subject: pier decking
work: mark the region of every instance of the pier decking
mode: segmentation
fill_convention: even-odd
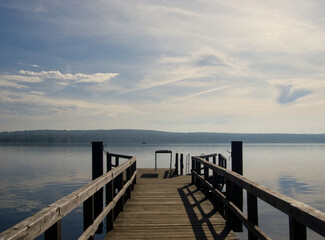
[[[132,196],[125,205],[123,210],[114,223],[114,229],[108,233],[106,239],[173,239],[177,238],[182,239],[229,239],[233,240],[238,239],[234,233],[226,227],[226,222],[214,208],[210,201],[206,199],[203,193],[196,188],[191,182],[191,176],[174,176],[169,173],[169,169],[159,169],[156,175],[154,169],[138,169],[137,184],[132,192]]]

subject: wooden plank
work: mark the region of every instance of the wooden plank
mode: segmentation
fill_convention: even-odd
[[[113,230],[107,234],[106,239],[178,239],[199,239],[197,238],[205,239],[209,238],[218,239],[239,239],[231,230],[227,228],[224,220],[216,211],[210,201],[206,199],[202,192],[198,191],[194,185],[190,184],[190,180],[191,176],[183,176],[165,177],[165,171],[169,171],[169,169],[158,169],[158,175],[151,177],[141,177],[144,173],[144,176],[150,176],[150,173],[154,173],[155,169],[138,169],[137,183],[132,194],[132,198],[128,200],[123,210],[115,221]]]

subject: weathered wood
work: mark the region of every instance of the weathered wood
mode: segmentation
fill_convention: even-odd
[[[252,194],[248,192],[247,193],[247,214],[248,220],[254,224],[254,225],[258,226],[258,212],[257,197]],[[248,240],[258,240],[258,237],[254,235],[255,234],[250,231],[248,231]]]
[[[112,155],[108,152],[106,152],[107,164],[106,163],[107,168],[107,172],[109,172],[112,168]]]
[[[84,231],[90,226],[93,224],[95,218],[94,209],[94,195],[89,198],[83,203],[83,227]],[[93,239],[93,237],[89,237],[88,239]]]
[[[192,157],[195,161],[207,166],[212,170],[217,172],[221,175],[235,184],[245,189],[252,194],[274,207],[288,215],[293,216],[296,220],[298,222],[316,232],[322,236],[325,236],[325,213],[322,212],[310,206],[286,196],[279,193],[260,184],[254,182],[250,180],[245,177],[231,171],[227,169],[220,167],[208,162],[200,157]]]
[[[180,175],[183,175],[184,173],[184,162],[183,153],[181,153],[180,156]]]
[[[138,169],[138,181],[132,194],[132,198],[126,202],[123,213],[122,211],[114,224],[114,229],[107,234],[106,239],[173,239],[177,238],[190,239],[238,239],[230,229],[225,228],[225,221],[215,210],[210,201],[205,198],[201,191],[198,191],[194,185],[189,183],[191,176],[180,176],[164,177],[166,172],[170,169],[158,170],[158,177],[150,178],[151,174],[156,171],[153,169]]]
[[[177,152],[175,155],[175,169],[174,173],[175,175],[179,175],[178,165],[179,155]]]
[[[92,142],[92,180],[94,180],[99,177],[103,175],[103,142]],[[103,208],[103,189],[100,189],[95,193],[94,198],[94,218],[98,218],[96,217],[102,212]],[[99,234],[103,232],[103,226],[101,223],[98,228],[97,233]]]
[[[214,157],[218,155],[217,153],[211,153],[213,154],[201,155],[200,158],[206,159],[207,158]]]
[[[127,159],[131,159],[133,156],[126,155],[120,154],[115,153],[107,152],[110,156],[115,157]]]
[[[242,142],[240,141],[232,141],[231,143],[231,147],[232,171],[238,173],[238,174],[243,175],[243,157]],[[226,185],[231,185],[230,189],[227,186],[227,197],[229,194],[229,200],[235,204],[242,212],[243,208],[243,188],[232,183],[232,182],[228,182],[230,183]],[[243,230],[243,226],[240,220],[232,215],[232,212],[229,212],[229,223],[231,223],[232,229],[237,232],[242,232]],[[228,191],[229,189],[229,193],[228,195]]]
[[[110,181],[106,186],[106,206],[108,206],[112,201],[114,197],[114,188],[113,181]],[[112,230],[113,229],[114,219],[114,209],[113,209],[107,214],[106,219],[106,232],[108,232]]]
[[[128,188],[132,183],[132,182],[135,177],[137,172],[135,172],[131,179],[127,182],[124,186],[114,198],[105,208],[94,221],[93,224],[89,226],[79,238],[78,240],[85,240],[90,238],[93,237],[98,227],[102,222],[109,212],[111,212],[123,196]]]
[[[235,204],[229,201],[225,195],[213,187],[213,185],[203,179],[201,176],[197,175],[199,180],[200,181],[204,184],[207,185],[212,192],[212,194],[217,196],[226,206],[229,210],[227,211],[231,210],[237,218],[241,220],[241,221],[249,231],[251,231],[256,237],[257,235],[259,239],[267,240],[271,240],[271,238],[264,233],[261,229],[252,222],[248,220],[248,219],[242,211],[242,210],[238,208]]]
[[[43,209],[38,212],[32,216],[1,233],[0,234],[0,238],[6,239],[33,239],[37,237],[44,232],[54,224],[80,205],[86,200],[90,197],[101,188],[102,188],[117,175],[124,171],[134,163],[137,160],[133,157],[128,161],[124,163],[118,168],[116,168],[98,178],[72,193]]]

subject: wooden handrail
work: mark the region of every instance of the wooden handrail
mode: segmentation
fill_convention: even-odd
[[[126,155],[113,153],[106,151],[106,153],[110,155],[110,156],[122,158],[129,159],[131,159],[133,156]]]
[[[98,190],[102,188],[108,183],[113,180],[118,176],[124,171],[130,167],[136,162],[136,158],[132,157],[130,160],[117,167],[97,178],[91,182],[70,194],[51,204],[30,217],[1,233],[0,234],[0,239],[3,240],[26,239],[33,239],[37,237],[43,233],[48,229],[54,224],[59,221],[65,216],[72,211],[77,207],[95,194]],[[115,206],[116,202],[125,191],[125,190],[119,192],[119,195],[116,196],[113,201],[113,205]],[[130,186],[131,182],[129,180],[126,188]],[[133,180],[136,174],[136,170],[132,177]]]
[[[279,193],[260,184],[254,182],[246,178],[241,175],[227,169],[218,166],[207,161],[200,156],[192,157],[192,161],[198,163],[224,177],[229,181],[238,186],[244,189],[249,193],[257,197],[279,210],[288,215],[288,216],[304,226],[309,228],[314,231],[323,236],[325,236],[325,213],[310,206],[286,196]],[[214,189],[210,183],[205,179],[199,177],[200,182],[204,182],[204,184],[211,189]],[[220,195],[220,192],[212,191],[217,196],[225,201],[225,197]],[[199,174],[192,170],[195,176],[199,176]],[[240,213],[234,213],[237,214],[243,214],[240,210]]]
[[[125,193],[128,188],[132,183],[136,176],[137,172],[138,171],[135,171],[131,179],[127,182],[125,184],[122,189],[106,207],[102,212],[95,220],[93,224],[87,228],[85,232],[80,236],[78,240],[86,240],[90,237],[94,235],[99,225],[104,219],[110,211],[112,211],[116,205],[116,204],[121,198]]]

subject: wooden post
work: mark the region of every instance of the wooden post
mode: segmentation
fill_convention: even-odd
[[[136,170],[137,168],[136,161],[133,163],[133,172],[132,175]],[[133,183],[133,187],[136,183],[136,177],[135,176]]]
[[[94,195],[89,198],[83,203],[83,215],[84,231],[94,222]],[[92,237],[88,239],[95,239]]]
[[[155,152],[155,174],[157,174],[157,152]]]
[[[131,170],[132,166],[131,166],[127,168],[126,171],[126,182],[128,182],[131,178],[131,172],[132,172]],[[131,186],[130,184],[126,191],[126,197],[125,201],[126,201],[131,198]]]
[[[106,206],[113,200],[114,196],[114,187],[113,180],[112,180],[107,184],[106,185]],[[114,218],[114,207],[108,214],[106,217],[106,232],[113,230]],[[111,171],[112,169],[112,157],[107,151],[107,172]]]
[[[201,175],[201,163],[197,161],[196,162],[196,167],[195,165],[196,173],[199,175]],[[199,179],[197,178],[195,181],[196,185],[198,189],[201,189],[201,184]]]
[[[258,226],[258,210],[257,197],[249,192],[247,192],[247,208],[248,220],[253,223],[257,226]],[[248,231],[248,240],[258,240],[258,236],[257,238],[252,232]]]
[[[103,175],[103,142],[92,142],[92,180],[93,180],[97,178],[102,175]],[[97,218],[103,210],[103,189],[99,189],[94,195],[94,218]],[[96,232],[97,234],[101,234],[103,231],[103,224],[101,223],[98,228]]]
[[[179,155],[177,152],[175,155],[175,170],[174,175],[179,175],[178,166],[178,161]]]
[[[233,141],[232,144],[232,149],[231,153],[232,161],[232,171],[233,171],[241,175],[243,175],[243,154],[242,145],[242,141]]]
[[[115,159],[115,167],[118,167],[119,165],[119,157],[116,156]]]
[[[107,159],[107,172],[111,170],[112,170],[112,157],[109,153],[109,152],[106,153]]]
[[[123,211],[124,199],[124,194],[118,201],[114,209],[114,219],[116,219],[120,212]],[[123,172],[117,176],[115,180],[117,181],[115,183],[114,181],[114,186],[117,186],[115,187],[117,190],[117,194],[123,187]]]
[[[193,172],[196,172],[196,168],[195,170],[196,165],[195,161],[192,156],[191,163],[192,166],[191,167]],[[191,175],[191,180],[192,184],[195,184],[195,177],[193,173]]]
[[[234,141],[231,143],[232,149],[231,153],[232,159],[232,171],[233,171],[241,175],[243,174],[243,160],[242,141]],[[239,187],[230,181],[227,181],[227,196],[231,202],[232,201],[242,212],[243,208],[243,189]],[[232,211],[227,211],[228,216],[227,223],[234,231],[238,232],[242,232],[243,230],[243,226],[242,222],[238,219]]]
[[[106,206],[113,200],[114,196],[114,189],[113,180],[111,180],[106,186]],[[106,232],[113,230],[114,220],[114,207],[108,214],[106,217],[106,223],[107,227],[106,228]]]
[[[184,164],[183,159],[183,152],[180,156],[180,175],[183,175]]]
[[[307,238],[306,230],[306,226],[303,225],[295,220],[293,217],[289,216],[289,224],[290,240],[306,240]]]
[[[44,235],[44,239],[47,240],[61,240],[62,238],[62,233],[61,220],[60,220],[57,222],[48,229],[45,231]]]

